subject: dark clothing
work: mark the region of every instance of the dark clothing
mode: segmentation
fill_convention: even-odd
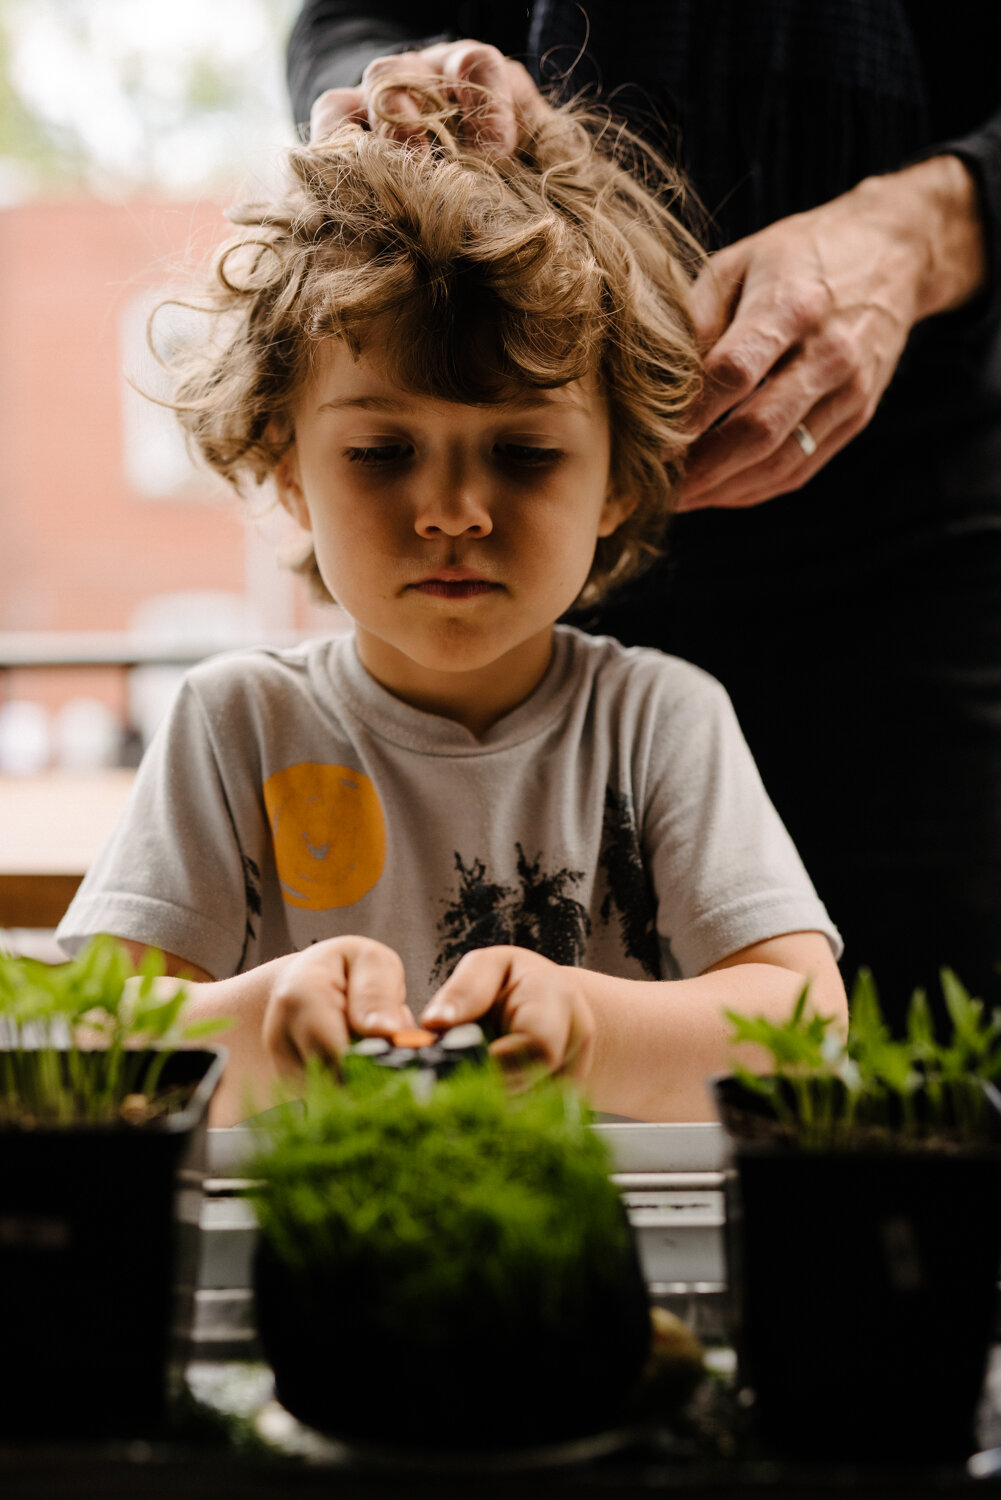
[[[938,966],[950,964],[968,985],[1001,1002],[1001,510],[1001,8],[953,0],[647,0],[542,0],[529,6],[313,2],[305,4],[289,41],[289,79],[298,121],[324,87],[355,83],[370,58],[446,36],[478,38],[522,59],[540,84],[568,92],[586,84],[685,167],[713,222],[713,247],[843,192],[861,179],[948,149],[965,160],[979,182],[988,243],[989,286],[973,305],[918,325],[871,425],[801,490],[748,509],[695,512],[672,522],[667,559],[588,622],[627,641],[656,645],[704,666],[727,685],[764,780],[846,942],[845,977],[866,962],[897,1018],[914,983],[934,985]],[[415,9],[427,36],[413,42]]]

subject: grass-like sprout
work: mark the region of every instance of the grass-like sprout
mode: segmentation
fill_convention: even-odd
[[[591,1115],[570,1086],[543,1080],[523,1093],[512,1096],[498,1068],[471,1065],[439,1083],[422,1099],[407,1074],[390,1073],[364,1060],[347,1058],[343,1081],[316,1063],[308,1069],[304,1109],[292,1103],[270,1127],[272,1147],[247,1168],[258,1183],[253,1197],[262,1232],[289,1266],[301,1270],[336,1262],[368,1281],[373,1265],[380,1266],[380,1315],[391,1326],[412,1328],[426,1318],[429,1333],[449,1308],[468,1317],[470,1302],[487,1299],[493,1316],[515,1311],[530,1294],[542,1319],[559,1329],[568,1307],[580,1301],[582,1276],[592,1288],[596,1263],[618,1275],[630,1236],[605,1145],[589,1127]]]
[[[156,1099],[162,1069],[177,1046],[222,1029],[219,1020],[182,1025],[185,985],[160,984],[165,972],[163,954],[151,949],[136,969],[124,947],[110,936],[99,936],[90,941],[75,960],[53,966],[30,958],[0,954],[0,1129],[29,1129],[119,1123],[142,1123],[158,1110],[169,1109],[171,1101]]]
[[[271,1147],[249,1165],[264,1250],[258,1265],[258,1327],[275,1371],[279,1397],[300,1419],[338,1435],[416,1445],[499,1446],[553,1440],[608,1423],[639,1378],[651,1343],[648,1298],[621,1199],[610,1177],[611,1161],[572,1085],[546,1079],[513,1094],[495,1064],[469,1064],[425,1091],[413,1089],[411,1077],[348,1057],[341,1081],[314,1062],[307,1071],[304,1109],[288,1105],[271,1129]],[[385,1430],[386,1369],[400,1398]],[[435,1412],[448,1420],[448,1437],[436,1437]],[[434,1414],[414,1399],[427,1389]]]
[[[810,1012],[808,986],[800,994],[787,1021],[781,1023],[728,1010],[732,1043],[753,1043],[771,1054],[772,1069],[763,1075],[736,1064],[732,1074],[767,1106],[789,1140],[806,1149],[864,1149],[885,1140],[889,1132],[904,1143],[961,1143],[982,1139],[989,1112],[984,1084],[993,1084],[1001,1074],[1001,1009],[988,1010],[982,1000],[972,997],[952,971],[941,969],[941,984],[951,1031],[945,1039],[937,1039],[924,990],[915,990],[911,998],[904,1037],[894,1038],[883,1016],[876,985],[870,970],[860,969],[852,989],[848,1037],[837,1034],[830,1019]]]

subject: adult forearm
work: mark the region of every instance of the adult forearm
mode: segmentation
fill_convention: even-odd
[[[943,153],[894,173],[865,179],[842,200],[850,213],[857,203],[859,212],[885,219],[890,237],[913,262],[914,321],[959,307],[983,289],[987,266],[983,219],[979,189],[971,171],[958,156]]]

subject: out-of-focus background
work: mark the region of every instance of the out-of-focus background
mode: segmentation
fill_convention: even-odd
[[[303,585],[277,559],[293,538],[266,490],[253,499],[254,519],[218,480],[191,464],[171,413],[141,398],[128,381],[156,391],[158,370],[144,346],[148,312],[192,259],[205,260],[229,231],[224,206],[266,192],[295,136],[284,84],[284,46],[299,0],[0,0],[0,876],[43,876],[62,862],[71,878],[88,859],[187,663],[215,649],[265,640],[281,643],[341,626],[335,611],[311,603]],[[88,800],[98,810],[71,854],[73,808]],[[20,908],[0,900],[0,927],[17,924]]]

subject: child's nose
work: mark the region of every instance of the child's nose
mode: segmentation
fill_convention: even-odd
[[[465,471],[460,474],[430,476],[424,493],[419,500],[415,526],[419,534],[426,537],[472,535],[479,538],[492,532],[492,522],[487,481],[471,472]]]

